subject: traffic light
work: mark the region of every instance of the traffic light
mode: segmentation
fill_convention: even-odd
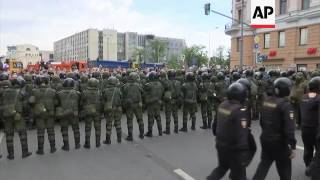
[[[207,5],[206,3],[204,7],[205,11],[205,15],[209,15],[210,13],[210,5],[211,7],[210,3],[207,3]]]

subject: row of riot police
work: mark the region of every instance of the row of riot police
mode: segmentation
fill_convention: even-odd
[[[272,163],[275,162],[281,180],[290,180],[292,171],[291,159],[295,157],[296,142],[295,135],[295,126],[301,127],[302,133],[302,138],[305,147],[304,154],[304,161],[307,168],[306,174],[315,180],[320,178],[320,169],[319,152],[318,148],[320,144],[320,128],[319,124],[320,118],[320,75],[319,71],[310,72],[310,74],[303,72],[296,72],[289,71],[285,73],[281,73],[277,71],[270,71],[266,73],[264,67],[255,72],[249,70],[242,72],[231,72],[230,77],[231,84],[226,92],[227,96],[217,108],[217,114],[213,128],[213,132],[216,137],[216,146],[218,155],[219,165],[207,178],[209,180],[217,180],[222,178],[228,170],[231,170],[230,179],[242,180],[246,179],[246,169],[253,157],[256,150],[256,146],[250,128],[252,120],[259,119],[262,130],[260,139],[262,150],[260,163],[253,178],[255,180],[264,180]]]

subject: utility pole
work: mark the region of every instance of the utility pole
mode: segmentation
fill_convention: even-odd
[[[241,43],[240,48],[240,62],[239,64],[241,72],[243,69],[243,51],[244,47],[243,49],[244,41],[244,28],[243,30],[244,26],[243,28],[244,24],[244,0],[242,0],[241,7],[241,37],[240,41],[241,41],[240,45]]]

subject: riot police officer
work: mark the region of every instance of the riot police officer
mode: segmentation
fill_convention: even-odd
[[[186,133],[188,130],[187,126],[188,120],[188,116],[190,113],[190,117],[192,122],[191,130],[195,130],[196,120],[196,116],[195,114],[197,110],[197,90],[198,92],[197,86],[195,82],[195,77],[193,72],[190,72],[186,73],[186,80],[184,84],[182,85],[183,103],[183,127],[179,130]]]
[[[101,93],[99,89],[99,80],[98,80],[94,78],[90,78],[88,82],[88,84],[87,89],[82,92],[81,95],[81,107],[83,108],[83,112],[85,117],[85,141],[84,148],[90,149],[90,139],[91,135],[92,123],[94,124],[95,133],[96,147],[100,147],[101,129],[101,121],[100,116],[102,112]]]
[[[141,86],[138,81],[139,77],[139,75],[135,72],[131,72],[128,77],[127,82],[123,87],[122,89],[123,99],[123,105],[125,108],[127,120],[128,136],[125,140],[132,141],[133,139],[132,133],[133,129],[133,117],[135,114],[139,127],[140,134],[138,138],[143,139],[144,137],[144,125],[142,111],[142,92],[143,90]]]
[[[151,71],[148,76],[148,80],[149,82],[144,85],[144,94],[148,117],[148,131],[146,134],[147,137],[152,137],[153,135],[153,129],[154,121],[156,120],[159,136],[162,136],[162,125],[160,113],[161,103],[164,91],[162,84],[159,82],[157,73],[155,71]]]
[[[122,107],[122,95],[121,90],[119,86],[119,80],[115,77],[112,76],[108,78],[107,84],[104,90],[103,91],[103,97],[104,111],[106,118],[106,140],[103,142],[106,144],[111,144],[111,136],[113,125],[113,123],[116,129],[117,137],[117,142],[121,144],[121,136],[122,132],[121,127]]]
[[[54,121],[54,117],[56,98],[56,91],[49,87],[49,77],[41,76],[37,76],[35,80],[37,87],[32,90],[31,97],[29,98],[29,102],[33,108],[33,114],[35,119],[37,131],[38,147],[37,154],[42,155],[44,154],[44,140],[45,130],[47,130],[48,135],[48,139],[51,147],[50,152],[53,153],[56,151],[55,142]]]
[[[218,167],[212,171],[212,172],[207,178],[207,180],[218,180],[222,178],[229,169],[232,175],[231,176],[231,180],[246,180],[246,169],[243,157],[248,152],[249,146],[248,138],[249,134],[247,114],[246,110],[242,104],[245,100],[247,96],[246,88],[242,84],[238,83],[234,83],[230,85],[227,91],[227,100],[223,101],[218,107],[216,136],[216,145],[218,156]]]
[[[314,152],[317,147],[316,146],[316,137],[318,133],[319,119],[319,106],[320,100],[319,102],[320,96],[319,98],[320,90],[319,86],[320,84],[320,77],[315,77],[310,80],[309,85],[309,93],[303,95],[301,99],[300,107],[301,111],[301,124],[302,138],[304,145],[304,161],[307,168],[310,164],[313,158]]]
[[[11,83],[7,80],[4,81],[3,87],[4,89],[2,94],[1,103],[3,105],[2,112],[2,116],[4,120],[5,126],[6,141],[8,154],[7,158],[11,160],[14,159],[14,144],[13,140],[14,136],[14,132],[17,131],[19,134],[21,144],[22,154],[22,158],[25,158],[31,155],[32,153],[28,151],[28,143],[27,138],[26,123],[22,115],[23,111],[23,104],[26,100],[25,101],[26,96],[24,94],[21,89],[24,85],[24,80],[20,77],[19,77],[12,80]]]
[[[63,85],[63,89],[59,92],[57,94],[58,103],[59,105],[56,110],[56,114],[57,118],[59,118],[61,126],[61,130],[64,146],[63,144],[62,150],[67,151],[69,151],[69,140],[68,129],[69,125],[71,125],[73,130],[75,143],[75,148],[78,149],[80,148],[80,141],[79,120],[79,109],[80,93],[74,89],[75,83],[73,79],[69,78],[68,78],[64,80]]]
[[[261,121],[262,133],[260,138],[262,147],[261,161],[254,176],[253,180],[264,180],[272,163],[275,161],[279,176],[281,180],[291,180],[291,172],[292,168],[291,161],[295,156],[296,143],[295,134],[294,114],[293,109],[287,97],[289,96],[292,85],[290,79],[281,77],[275,80],[274,85],[274,95],[266,98],[263,104],[261,115]]]

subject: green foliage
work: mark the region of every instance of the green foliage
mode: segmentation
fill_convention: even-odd
[[[151,42],[151,46],[152,52],[151,50],[151,55],[154,61],[154,62],[159,63],[161,58],[163,58],[165,55],[167,47],[167,44],[164,42],[156,39]]]
[[[169,60],[167,64],[167,67],[170,69],[181,69],[181,65],[179,61],[178,56],[174,55],[175,56],[172,56]]]
[[[185,62],[188,67],[194,65],[198,66],[199,67],[204,64],[205,65],[206,65],[209,59],[205,52],[204,51],[205,47],[204,46],[200,46],[194,45],[193,46],[186,48],[183,52],[184,57],[185,55]]]
[[[134,52],[136,58],[136,62],[139,64],[140,64],[144,62],[145,54],[145,49],[143,48],[136,48],[135,50],[135,54]]]
[[[220,66],[221,69],[229,69],[230,67],[230,49],[228,49],[226,53],[228,54],[225,57],[225,51],[226,51],[224,46],[219,46],[216,51],[216,56],[211,57],[210,60],[209,65],[212,66],[216,66],[214,67]]]

